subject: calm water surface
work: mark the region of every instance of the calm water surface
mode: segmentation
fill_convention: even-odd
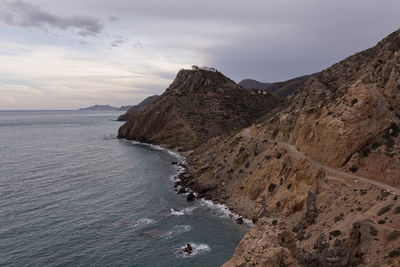
[[[113,121],[119,114],[114,112],[36,111],[32,112],[2,111],[0,115],[0,266],[219,266],[231,257],[240,240],[248,229],[245,225],[239,226],[216,208],[198,200],[188,204],[183,197],[175,194],[171,177],[176,174],[177,167],[170,164],[177,159],[167,152],[115,138],[120,122]],[[187,243],[194,243],[195,253],[189,258],[178,252]]]

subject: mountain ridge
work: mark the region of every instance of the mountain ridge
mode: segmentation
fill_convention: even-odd
[[[189,150],[195,148],[209,139],[218,135],[229,134],[247,126],[279,104],[279,100],[268,94],[258,94],[243,88],[221,73],[202,70],[181,70],[173,82],[159,98],[153,103],[134,115],[131,119],[120,128],[118,135],[125,138],[154,143],[162,144],[183,150]]]
[[[153,95],[146,98],[136,105],[130,107],[125,114],[123,114],[116,120],[121,121],[125,121],[129,120],[132,116],[141,110],[155,101],[160,96],[156,95]]]
[[[119,107],[115,107],[108,105],[101,105],[95,104],[95,105],[83,108],[80,108],[79,111],[125,111],[131,108],[131,106],[122,106],[118,108]]]
[[[172,133],[174,138],[152,138],[151,142],[182,150],[187,159],[186,172],[180,175],[176,186],[187,192],[196,191],[198,196],[225,204],[234,212],[253,220],[254,226],[239,244],[232,258],[225,266],[400,266],[400,198],[397,193],[400,186],[400,29],[382,40],[376,46],[348,57],[326,69],[309,77],[282,101],[275,103],[250,122],[240,123],[229,129],[229,135],[224,128],[214,128],[205,123],[211,118],[206,116],[201,120],[182,121],[182,114],[194,116],[199,109],[189,110],[195,114],[182,112],[194,104],[190,99],[195,99],[205,111],[216,106],[206,106],[213,99],[223,83],[222,96],[232,88],[237,92],[245,90],[224,76],[216,76],[211,80],[195,72],[181,72],[166,92],[163,99],[171,105],[154,104],[136,117],[138,130],[148,127],[141,137],[143,141],[155,131],[159,135]],[[182,146],[182,142],[191,142],[202,127],[214,132],[188,146]],[[170,124],[170,128],[157,128],[158,124],[147,123],[154,117],[166,125],[172,120],[183,124]],[[243,94],[239,94],[242,98],[265,96],[257,90],[248,90]],[[193,134],[189,140],[179,128],[190,127]],[[180,105],[179,112],[172,117],[164,115]],[[228,101],[223,105],[216,105],[222,113],[230,106]],[[222,116],[218,123],[233,122]],[[201,102],[203,95],[208,101]],[[239,108],[238,113],[247,111]]]
[[[245,79],[239,82],[238,84],[247,89],[253,89],[265,91],[273,95],[279,99],[284,99],[297,90],[303,87],[306,81],[315,74],[307,75],[297,77],[284,81],[278,82],[264,83],[251,79]]]

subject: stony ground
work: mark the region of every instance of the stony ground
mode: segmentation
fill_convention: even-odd
[[[187,173],[182,174],[177,185],[197,192],[199,196],[226,204],[236,213],[253,220],[254,226],[241,242],[232,258],[225,266],[400,266],[400,30],[393,33],[372,48],[356,54],[311,77],[282,103],[269,96],[245,90],[221,74],[215,73],[182,71],[158,101],[140,112],[120,129],[119,136],[155,143],[182,150],[187,157]]]

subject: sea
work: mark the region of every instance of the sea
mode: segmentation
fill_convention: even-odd
[[[174,189],[174,180],[181,168],[171,163],[185,161],[179,155],[158,147],[117,138],[117,132],[122,123],[115,120],[120,112],[66,111],[0,111],[0,266],[207,266],[220,266],[232,257],[236,247],[249,228],[249,224],[238,225],[230,216],[226,207],[200,199],[188,203],[184,195],[177,195]],[[182,248],[189,243],[194,249],[190,255],[183,252]]]

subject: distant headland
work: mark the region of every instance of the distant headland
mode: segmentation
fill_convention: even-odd
[[[115,107],[108,105],[96,105],[98,104],[91,106],[83,108],[80,108],[79,111],[125,111],[129,110],[132,106],[127,106]]]

